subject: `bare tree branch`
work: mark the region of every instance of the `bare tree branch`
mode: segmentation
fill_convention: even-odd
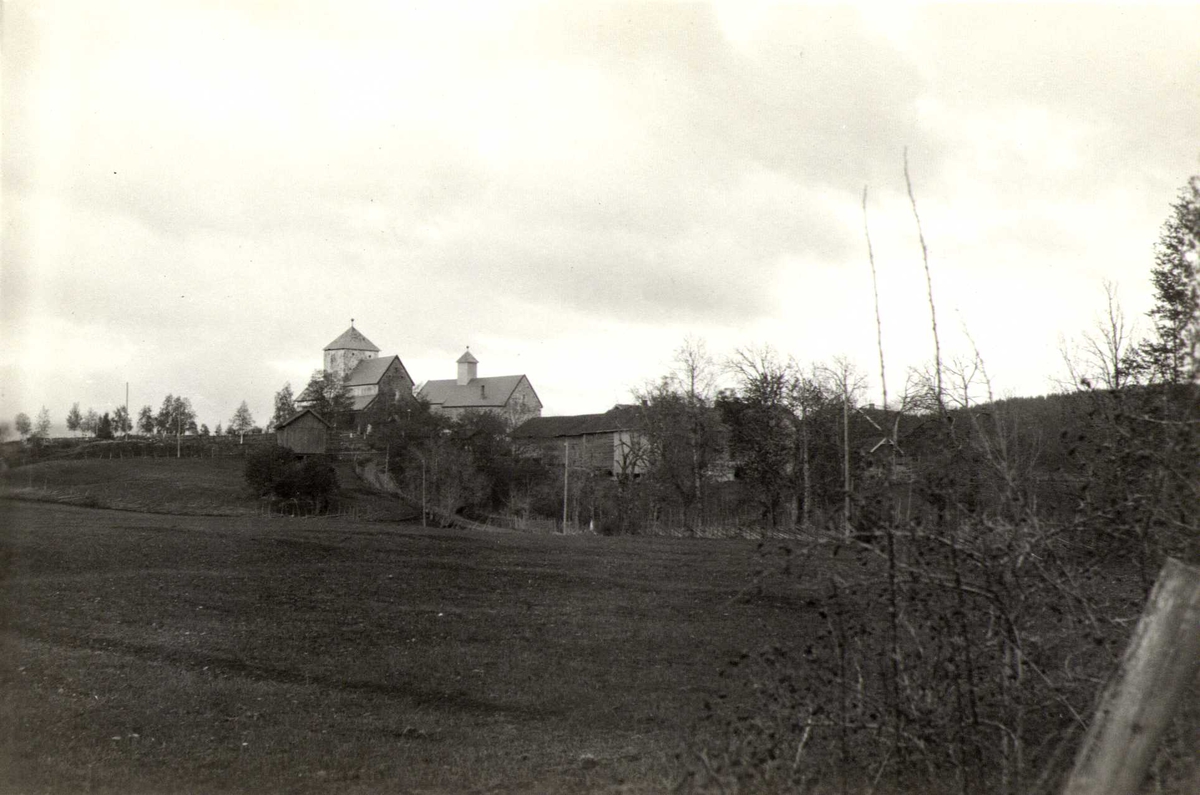
[[[942,368],[942,363],[939,338],[937,329],[936,310],[933,296],[931,276],[928,257],[928,251],[923,232],[908,166],[907,147],[904,151],[904,174],[909,197],[917,227],[925,271],[935,350],[935,362],[937,390],[936,394],[939,411],[944,413],[945,409],[943,397]]]

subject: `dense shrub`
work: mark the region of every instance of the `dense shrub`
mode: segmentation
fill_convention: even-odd
[[[260,448],[247,456],[245,476],[248,485],[260,496],[271,496],[279,500],[302,500],[312,503],[317,510],[325,510],[339,489],[335,470],[324,457],[311,456],[299,459],[286,448],[272,445]]]
[[[248,485],[260,496],[272,493],[276,484],[281,480],[285,471],[295,463],[295,455],[281,446],[271,446],[255,450],[247,456],[244,473]]]
[[[285,470],[283,479],[277,483],[275,489],[277,496],[284,499],[297,499],[310,501],[320,510],[326,509],[338,490],[338,480],[333,468],[326,460],[316,457],[307,457],[297,465],[292,466]]]

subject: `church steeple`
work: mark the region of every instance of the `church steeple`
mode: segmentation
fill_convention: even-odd
[[[362,360],[375,358],[380,349],[354,327],[354,321],[352,318],[350,327],[324,348],[324,370],[332,373],[340,380],[344,380]]]

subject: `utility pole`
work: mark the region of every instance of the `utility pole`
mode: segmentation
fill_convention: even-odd
[[[849,372],[843,368],[842,375],[843,407],[843,460],[844,490],[843,505],[844,535],[849,540],[851,533],[850,515],[851,505],[851,493],[852,485],[850,465],[849,412]]]
[[[563,533],[567,533],[568,511],[569,460],[569,438],[564,440],[564,480],[563,503]]]
[[[126,395],[125,406],[126,410],[124,432],[124,437],[127,441],[129,433],[129,427],[133,424],[129,414],[129,383],[126,381]]]
[[[176,408],[177,422],[177,459],[181,459],[181,421],[182,417],[181,406],[177,404]]]
[[[422,470],[422,527],[425,529],[427,520],[426,517],[427,512],[426,507],[426,466],[424,456],[421,456]]]

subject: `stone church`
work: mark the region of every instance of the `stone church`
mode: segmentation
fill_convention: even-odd
[[[380,394],[389,395],[394,399],[411,396],[414,382],[398,356],[379,357],[379,348],[355,328],[352,321],[351,326],[324,349],[324,370],[343,383],[351,400],[351,410],[357,415],[365,411],[375,403]]]
[[[344,382],[358,426],[363,416],[383,394],[396,399],[409,395],[428,401],[432,410],[456,419],[471,411],[482,411],[497,414],[513,426],[541,414],[542,404],[526,375],[478,377],[478,359],[468,349],[457,361],[457,378],[427,381],[417,387],[398,356],[379,357],[380,349],[360,332],[351,321],[351,326],[323,349],[324,370]]]

